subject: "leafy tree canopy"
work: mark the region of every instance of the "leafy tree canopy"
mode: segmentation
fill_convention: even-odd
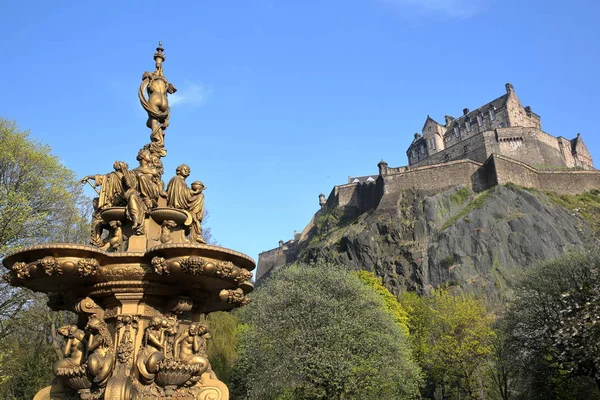
[[[0,258],[9,251],[17,247],[46,242],[64,242],[85,243],[89,235],[89,219],[91,212],[91,201],[83,193],[81,185],[73,172],[60,163],[59,159],[50,153],[49,147],[30,138],[29,132],[21,131],[16,123],[0,118]],[[50,313],[45,303],[45,296],[22,289],[13,288],[1,281],[0,286],[0,373],[0,399],[15,399],[32,398],[38,390],[51,381],[51,365],[60,355],[60,346],[55,335],[57,327],[67,322],[70,317],[65,313]]]
[[[253,302],[239,314],[244,325],[240,338],[239,361],[234,370],[232,389],[236,399],[362,399],[366,398],[411,399],[418,397],[421,381],[420,370],[414,361],[405,332],[386,308],[386,304],[379,294],[359,279],[357,274],[324,262],[308,265],[294,265],[277,270],[253,295]]]
[[[482,390],[482,378],[488,355],[492,353],[495,334],[491,327],[493,320],[481,302],[466,294],[454,295],[444,289],[433,290],[430,296],[420,297],[413,293],[405,293],[401,303],[409,312],[409,327],[417,358],[431,382],[441,389],[445,398],[477,398]]]
[[[585,377],[595,382],[596,394],[593,398],[597,398],[600,387],[600,285],[599,278],[600,254],[595,253],[569,253],[556,259],[539,264],[523,274],[515,291],[515,298],[504,321],[509,343],[516,360],[522,369],[523,386],[528,398],[568,398],[569,393],[564,393],[563,389],[571,390],[576,377]]]
[[[73,172],[64,166],[57,157],[51,154],[48,146],[31,139],[28,131],[20,131],[16,123],[0,118],[0,256],[13,247],[52,241],[73,242],[81,242],[81,237],[90,232],[88,222],[90,201],[83,194],[81,186]],[[84,209],[87,201],[89,210]]]

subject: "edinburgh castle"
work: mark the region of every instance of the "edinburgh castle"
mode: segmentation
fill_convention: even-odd
[[[288,242],[280,241],[279,247],[260,254],[256,279],[260,280],[267,272],[292,260],[300,243],[306,239],[320,216],[335,209],[343,208],[345,215],[359,215],[378,207],[388,194],[408,189],[415,189],[424,195],[436,193],[462,184],[475,192],[481,192],[497,185],[512,184],[564,194],[582,193],[600,187],[600,172],[594,168],[592,158],[580,135],[570,139],[560,136],[556,137],[543,131],[540,116],[533,112],[531,107],[522,105],[512,85],[507,82],[505,94],[472,111],[465,107],[462,115],[456,118],[446,114],[443,125],[428,116],[420,133],[414,133],[414,139],[407,150],[408,166],[391,167],[383,160],[378,164],[379,174],[348,178],[348,183],[335,186],[327,198],[322,193],[319,197],[320,208],[305,229]]]

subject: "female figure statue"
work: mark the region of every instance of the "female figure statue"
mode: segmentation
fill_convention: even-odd
[[[137,177],[138,185],[138,190],[147,210],[149,210],[157,206],[159,197],[163,189],[159,187],[158,182],[161,182],[159,173],[156,167],[156,156],[153,156],[149,149],[144,148],[139,151],[137,159],[141,165],[133,170]]]
[[[192,223],[190,231],[190,240],[199,243],[205,243],[202,237],[202,229],[201,225],[204,212],[204,194],[202,193],[205,187],[201,182],[197,181],[193,183],[191,189],[187,186],[185,179],[192,173],[188,165],[183,164],[176,168],[176,176],[171,179],[167,186],[167,205],[174,208],[187,211],[192,216]]]
[[[160,42],[154,57],[156,70],[153,72],[145,72],[142,77],[142,82],[138,92],[138,96],[143,107],[148,114],[147,126],[152,130],[150,138],[153,143],[164,152],[161,156],[167,155],[164,149],[164,131],[168,128],[170,108],[168,104],[167,94],[173,94],[178,90],[166,80],[163,74],[162,63],[166,57]],[[144,96],[144,91],[147,91],[148,99]]]
[[[164,346],[164,335],[163,320],[159,317],[154,317],[149,323],[147,328],[145,329],[144,336],[142,340],[142,348],[138,356],[136,363],[138,371],[140,376],[140,380],[146,384],[152,383],[158,368],[159,362],[165,359],[165,356],[163,352]]]
[[[207,358],[201,354],[204,349],[204,340],[203,336],[208,332],[208,327],[204,325],[200,325],[196,323],[191,323],[187,330],[186,330],[175,339],[174,348],[174,358],[197,369],[194,374],[194,376],[200,376],[208,369],[209,363]]]
[[[84,332],[74,325],[67,325],[58,329],[58,333],[66,339],[65,347],[63,352],[64,358],[56,362],[53,367],[53,371],[55,375],[65,375],[60,373],[67,369],[71,370],[78,368],[83,364],[86,354],[85,336]]]
[[[99,196],[93,200],[94,211],[92,217],[92,223],[90,239],[90,243],[95,246],[101,247],[105,244],[102,239],[102,234],[106,226],[100,215],[104,209],[115,206],[121,206],[126,204],[126,200],[124,196],[123,179],[124,173],[128,167],[127,163],[120,161],[115,161],[113,165],[114,171],[104,175],[88,175],[81,180],[82,183],[89,183],[90,180],[94,180],[95,186],[101,186]]]
[[[109,207],[124,205],[122,196],[123,192],[123,187],[122,180],[124,173],[128,167],[127,163],[120,161],[115,161],[113,165],[114,171],[104,175],[89,175],[83,178],[81,182],[84,183],[94,180],[95,186],[101,186],[98,202],[97,209],[102,210]]]
[[[145,205],[137,189],[138,185],[138,180],[136,174],[131,171],[126,170],[124,173],[123,183],[124,181],[124,196],[126,203],[126,213],[127,219],[133,223],[132,228],[135,235],[143,235],[145,232],[145,228],[144,223],[147,210]]]
[[[88,343],[88,349],[89,355],[87,359],[87,365],[89,374],[93,377],[93,382],[100,387],[105,386],[112,372],[115,362],[115,358],[112,339],[105,321],[97,316],[91,316],[86,327],[89,332]]]

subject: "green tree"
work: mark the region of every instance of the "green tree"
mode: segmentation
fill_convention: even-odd
[[[593,394],[587,393],[584,398],[598,398],[600,386],[600,291],[599,275],[600,253],[568,253],[556,259],[542,263],[525,272],[519,281],[515,293],[515,297],[505,318],[506,335],[511,338],[509,345],[520,369],[522,397],[532,399],[573,398],[582,397],[573,388],[585,386],[586,379],[596,387]]]
[[[80,209],[87,200],[83,194],[81,185],[75,177],[74,173],[63,165],[58,158],[50,153],[50,147],[31,139],[28,132],[19,130],[15,123],[0,118],[0,256],[10,249],[21,246],[46,242],[54,240],[67,241],[78,241],[81,236],[81,229],[87,230],[88,216]]]
[[[403,330],[385,307],[385,303],[378,293],[363,283],[356,274],[330,264],[318,263],[309,265],[294,265],[277,270],[252,296],[252,303],[240,312],[240,318],[243,323],[238,347],[240,358],[235,368],[232,383],[232,391],[236,399],[363,399],[367,398],[412,399],[417,397],[421,382],[420,371],[413,359],[409,343]]]
[[[57,157],[51,154],[49,147],[30,138],[29,132],[21,131],[15,123],[0,118],[0,258],[10,251],[21,246],[47,242],[66,242],[85,243],[89,234],[89,219],[91,212],[91,202],[83,193],[82,188],[72,171],[62,165]],[[60,346],[54,333],[66,314],[48,312],[45,296],[32,293],[26,290],[13,288],[4,283],[0,283],[0,350],[4,356],[0,359],[0,399],[32,398],[37,390],[49,382],[52,364],[58,356],[57,351]]]
[[[408,313],[402,306],[399,301],[388,289],[383,286],[381,278],[377,277],[374,273],[362,270],[357,272],[358,276],[364,283],[378,294],[383,299],[385,310],[391,314],[407,336],[409,335],[408,318]]]
[[[238,339],[238,319],[235,312],[216,312],[208,315],[207,320],[210,330],[211,338],[208,342],[207,353],[212,368],[221,381],[228,385],[230,381],[232,369],[237,360],[237,356],[236,347]]]
[[[402,305],[407,309],[409,316],[409,328],[417,359],[431,382],[441,391],[443,398],[465,398],[469,399],[482,398],[486,392],[482,380],[484,375],[487,358],[492,352],[492,346],[495,334],[491,327],[493,320],[481,302],[466,294],[454,295],[444,289],[433,290],[430,296],[420,297],[413,293],[405,293],[402,298]]]

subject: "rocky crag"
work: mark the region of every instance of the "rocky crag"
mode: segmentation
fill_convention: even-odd
[[[356,215],[352,208],[337,207],[319,216],[303,239],[294,245],[287,254],[287,263],[298,261],[309,262],[318,258],[334,261],[354,269],[364,269],[373,271],[382,278],[386,287],[396,294],[404,290],[414,290],[421,292],[440,286],[456,286],[494,301],[510,295],[511,284],[519,271],[543,260],[553,258],[569,250],[584,249],[598,244],[600,220],[600,196],[594,191],[575,196],[560,195],[508,184],[477,193],[462,185],[433,195],[426,195],[416,190],[400,190],[384,195],[378,205],[370,211]]]

